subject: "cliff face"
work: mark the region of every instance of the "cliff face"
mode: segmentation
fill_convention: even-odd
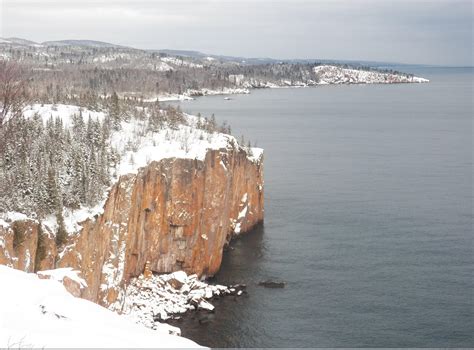
[[[49,232],[45,231],[41,232],[37,221],[28,219],[15,221],[10,225],[0,223],[0,264],[7,265],[13,268],[29,272],[34,272],[37,270],[53,269],[57,252],[54,238]]]
[[[70,238],[64,251],[57,255],[54,249],[54,241],[47,236],[43,241],[47,254],[41,262],[41,268],[72,267],[80,271],[88,286],[82,293],[82,297],[120,310],[123,285],[132,277],[141,274],[147,261],[153,271],[164,273],[180,270],[204,276],[214,275],[220,267],[224,246],[234,234],[246,232],[263,220],[264,211],[263,178],[263,159],[250,160],[244,150],[233,149],[209,150],[204,160],[180,159],[164,159],[140,169],[137,174],[121,176],[110,192],[102,215],[81,223],[82,230]],[[22,244],[13,248],[13,228],[0,228],[0,236],[4,241],[3,248],[0,240],[0,263],[9,264],[26,271],[32,271],[38,244],[38,225],[29,220],[23,231],[29,235]],[[56,264],[50,256],[55,256]]]

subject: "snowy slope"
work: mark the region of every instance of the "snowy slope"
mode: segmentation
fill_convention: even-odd
[[[313,71],[319,78],[319,85],[332,84],[373,84],[396,83],[425,83],[430,81],[420,77],[398,74],[386,73],[375,71],[360,70],[328,65],[315,66]]]
[[[83,118],[85,122],[90,118],[101,121],[105,118],[105,113],[101,112],[93,111],[73,105],[55,104],[57,105],[45,104],[34,104],[26,107],[23,111],[23,115],[27,118],[32,118],[37,113],[45,123],[51,118],[55,119],[60,117],[65,128],[72,127],[72,116],[76,114],[82,113]]]
[[[196,117],[186,115],[189,125],[179,125],[176,130],[172,129],[163,129],[158,132],[142,134],[141,131],[146,129],[146,122],[138,120],[134,120],[130,122],[122,122],[122,129],[112,135],[111,143],[121,156],[121,160],[118,169],[118,175],[123,175],[137,172],[139,168],[146,166],[152,161],[157,161],[167,158],[186,158],[204,160],[209,149],[218,149],[230,147],[237,142],[234,137],[220,133],[208,133],[195,127]]]
[[[197,344],[185,338],[168,334],[168,327],[164,325],[159,329],[154,331],[133,323],[118,315],[98,305],[83,299],[76,298],[67,292],[63,285],[56,281],[39,279],[37,275],[27,273],[0,265],[0,348],[88,348],[92,347],[125,348],[155,348],[198,347]]]
[[[201,64],[197,64],[189,61],[182,58],[174,57],[162,57],[161,60],[168,63],[178,66],[181,66],[193,68],[203,68],[203,65]]]
[[[165,128],[157,132],[146,132],[147,122],[136,119],[121,123],[121,130],[113,133],[111,137],[111,145],[117,150],[121,157],[120,163],[116,175],[122,175],[137,172],[139,168],[146,166],[152,161],[157,161],[167,158],[186,158],[203,160],[208,150],[214,150],[231,147],[237,147],[238,142],[233,136],[217,132],[211,133],[197,128],[197,117],[185,114],[188,125],[179,125],[177,129]],[[36,113],[40,116],[45,124],[52,116],[53,120],[60,117],[65,128],[72,127],[72,117],[81,112],[85,122],[89,118],[101,121],[105,118],[105,113],[90,110],[76,106],[59,104],[55,105],[47,104],[34,104],[23,109],[25,118],[32,118]],[[259,148],[252,148],[252,155],[248,158],[256,162],[264,150]]]

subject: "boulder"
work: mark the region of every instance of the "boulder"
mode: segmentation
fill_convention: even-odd
[[[175,289],[181,289],[182,286],[186,283],[187,279],[187,274],[183,271],[178,271],[169,275],[168,283]]]
[[[87,287],[87,283],[80,276],[80,272],[76,271],[71,268],[62,268],[53,270],[39,271],[37,274],[40,279],[52,279],[57,281],[63,284],[67,291],[76,297],[81,297],[83,292]]]

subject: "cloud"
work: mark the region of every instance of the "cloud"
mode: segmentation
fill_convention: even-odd
[[[439,64],[472,64],[472,4],[470,0],[404,0],[392,1],[370,0],[331,0],[319,1],[297,0],[157,0],[153,1],[71,0],[0,0],[1,36],[18,36],[37,41],[53,40],[69,38],[84,38],[106,41],[143,48],[165,48],[190,49],[229,55],[316,58],[357,59]]]

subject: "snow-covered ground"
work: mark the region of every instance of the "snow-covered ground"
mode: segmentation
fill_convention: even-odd
[[[78,224],[95,216],[103,213],[103,209],[106,199],[104,195],[104,198],[96,205],[92,207],[87,207],[81,206],[81,208],[73,210],[68,208],[64,208],[63,215],[65,227],[68,233],[77,233],[82,227]],[[51,232],[57,232],[57,224],[55,215],[50,215],[42,221],[43,225],[49,227]]]
[[[114,132],[111,137],[111,145],[122,156],[117,171],[117,176],[134,173],[151,162],[167,158],[183,158],[203,160],[209,150],[214,150],[238,147],[238,142],[233,136],[216,132],[211,133],[197,128],[198,118],[192,115],[184,114],[186,125],[178,125],[175,129],[165,127],[156,133],[147,131],[147,121],[143,120],[133,119],[121,122],[121,130]],[[53,120],[60,117],[65,128],[72,127],[72,120],[73,116],[81,113],[85,122],[89,119],[102,121],[105,117],[105,113],[86,109],[77,106],[60,104],[35,104],[24,108],[24,116],[31,119],[35,114],[39,115],[45,124],[52,116]],[[249,159],[257,161],[264,150],[258,148],[253,148]],[[84,208],[83,213],[87,213],[87,208]],[[215,93],[209,90],[209,94]]]
[[[52,279],[41,279],[35,274],[30,274],[0,265],[0,348],[164,348],[193,348],[199,345],[188,339],[170,334],[170,330],[175,332],[177,328],[166,325],[159,325],[155,331],[136,324],[115,313],[89,301],[75,297],[68,293],[62,284]]]
[[[131,59],[131,55],[126,53],[111,53],[107,54],[104,54],[93,58],[93,62],[99,62],[103,63],[110,62],[118,60],[129,60]]]
[[[117,172],[118,175],[136,173],[138,169],[147,165],[151,162],[167,158],[182,158],[204,160],[208,150],[226,149],[230,148],[239,147],[237,141],[233,136],[216,132],[210,133],[196,127],[197,121],[197,117],[190,115],[185,115],[188,125],[179,125],[176,129],[168,128],[163,129],[157,132],[150,133],[146,133],[147,123],[139,120],[134,120],[130,122],[122,122],[122,127],[120,131],[113,134],[111,140],[112,146],[118,151],[121,156],[121,160]],[[262,149],[255,149],[255,154],[260,154]]]
[[[162,57],[161,60],[167,63],[172,64],[176,66],[183,66],[191,68],[199,68],[197,69],[203,68],[203,65],[201,64],[195,63],[185,59],[183,59],[179,57]]]
[[[27,118],[32,118],[36,113],[40,116],[45,123],[51,118],[55,119],[59,118],[62,120],[64,128],[68,128],[72,126],[72,117],[81,113],[85,122],[90,118],[101,121],[105,118],[105,113],[103,112],[94,111],[72,105],[58,104],[53,105],[51,104],[34,104],[24,108],[23,115]]]

